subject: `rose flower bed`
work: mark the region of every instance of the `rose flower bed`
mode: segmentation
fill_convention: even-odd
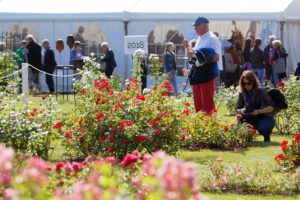
[[[15,199],[54,199],[61,200],[76,199],[80,200],[87,199],[148,199],[185,200],[189,199],[200,200],[195,164],[176,159],[167,155],[163,152],[159,152],[155,153],[151,156],[145,155],[135,152],[131,154],[127,154],[120,164],[114,157],[102,158],[87,158],[83,163],[75,162],[58,162],[53,166],[37,157],[32,157],[25,160],[21,168],[16,160],[14,151],[0,144],[0,194],[4,200]]]
[[[169,82],[164,82],[146,93],[142,95],[139,81],[133,78],[129,78],[126,82],[124,90],[120,91],[120,87],[113,87],[118,85],[114,79],[107,80],[95,67],[96,64],[91,60],[86,59],[86,63],[83,71],[81,80],[76,83],[76,88],[78,92],[76,108],[75,112],[59,121],[54,127],[58,130],[63,140],[63,144],[66,148],[66,152],[73,157],[80,158],[84,158],[89,155],[115,156],[119,159],[123,158],[127,153],[136,150],[151,153],[161,149],[169,154],[174,154],[180,150],[183,146],[195,145],[195,143],[199,143],[201,147],[214,147],[231,150],[235,148],[245,147],[254,139],[254,135],[246,125],[239,124],[227,125],[222,125],[216,121],[220,119],[216,115],[208,116],[202,113],[194,113],[190,103],[184,99],[177,99],[169,96],[173,90]]]

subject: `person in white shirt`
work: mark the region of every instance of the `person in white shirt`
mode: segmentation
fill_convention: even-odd
[[[202,17],[198,17],[196,21],[191,25],[195,27],[196,34],[199,36],[196,41],[195,47],[193,48],[194,52],[190,50],[189,46],[186,47],[189,49],[190,55],[197,51],[205,50],[209,50],[214,57],[209,59],[207,63],[201,67],[196,67],[193,73],[193,77],[190,77],[190,84],[192,85],[193,95],[196,112],[200,111],[205,112],[209,114],[215,112],[214,94],[215,92],[215,79],[218,75],[218,64],[217,66],[218,60],[222,62],[221,57],[222,56],[221,49],[221,44],[219,39],[213,33],[209,31],[209,19]],[[192,57],[191,55],[188,57]]]

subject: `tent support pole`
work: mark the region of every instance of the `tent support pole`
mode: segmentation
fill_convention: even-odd
[[[124,81],[125,84],[125,80],[128,78],[129,74],[129,70],[131,68],[127,66],[128,64],[128,55],[125,55],[124,53],[124,57],[125,63],[124,61],[125,65],[125,76],[123,81]],[[129,21],[125,20],[123,21],[124,25],[124,36],[127,36],[128,34],[128,27]]]
[[[284,36],[284,27],[285,21],[280,21],[280,38],[283,44]]]

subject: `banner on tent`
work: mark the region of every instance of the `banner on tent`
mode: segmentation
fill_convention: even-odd
[[[134,54],[134,53],[137,49],[141,49],[146,53],[148,53],[148,39],[147,35],[133,35],[131,36],[125,36],[124,39],[124,43],[125,53],[126,55],[130,55]]]

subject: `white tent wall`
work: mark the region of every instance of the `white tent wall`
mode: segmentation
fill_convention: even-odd
[[[297,67],[297,63],[300,62],[300,42],[299,38],[300,32],[300,22],[287,22],[284,26],[284,46],[286,50],[289,55],[287,61],[287,72],[289,75],[294,73]]]

